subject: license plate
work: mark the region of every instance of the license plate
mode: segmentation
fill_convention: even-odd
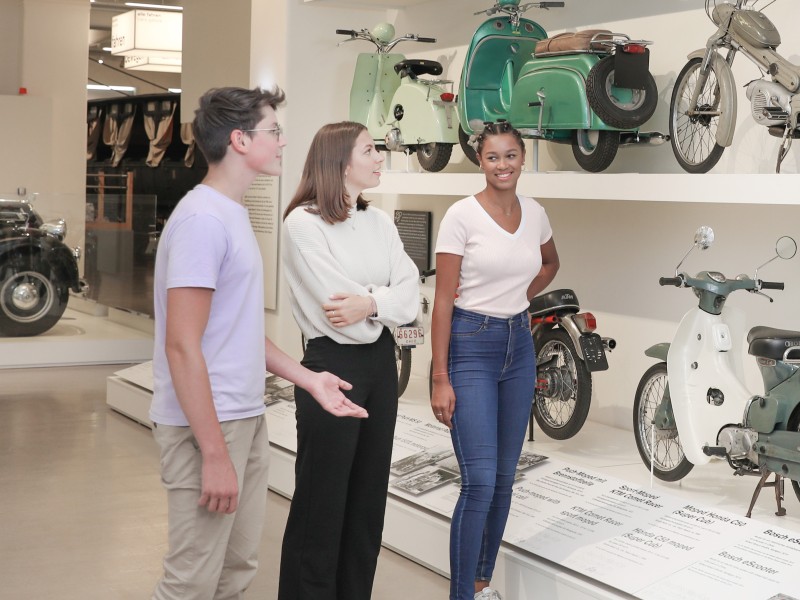
[[[608,365],[601,338],[598,334],[592,333],[582,335],[579,339],[580,344],[584,357],[584,361],[587,368],[590,372],[600,371],[608,369]]]
[[[397,345],[402,346],[411,346],[422,345],[424,342],[424,328],[420,326],[403,326],[395,328],[394,335]]]
[[[614,86],[623,88],[638,89],[645,89],[649,70],[649,48],[642,54],[635,54],[622,52],[620,48],[615,54],[615,63]]]

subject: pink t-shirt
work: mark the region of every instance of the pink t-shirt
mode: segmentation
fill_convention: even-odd
[[[165,336],[167,289],[189,287],[214,289],[209,319],[202,340],[202,350],[208,370],[215,407],[220,421],[248,418],[264,413],[265,348],[263,270],[260,251],[245,207],[202,183],[188,193],[177,205],[162,233],[157,250],[154,291],[155,333],[153,370],[154,376],[154,393],[149,417],[158,424],[184,426],[188,423],[175,394],[165,352]]]
[[[520,313],[528,308],[527,288],[542,267],[541,246],[553,236],[548,218],[542,206],[531,198],[518,196],[522,212],[521,222],[516,232],[510,233],[499,226],[483,208],[473,195],[455,203],[449,208],[440,225],[435,252],[463,256],[455,305],[460,308],[491,316],[506,318]]]

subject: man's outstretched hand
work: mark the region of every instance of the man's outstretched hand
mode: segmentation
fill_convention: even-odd
[[[368,414],[366,410],[347,399],[341,390],[352,390],[351,384],[328,372],[315,373],[312,380],[306,389],[317,401],[324,410],[338,417],[346,417],[367,418]]]

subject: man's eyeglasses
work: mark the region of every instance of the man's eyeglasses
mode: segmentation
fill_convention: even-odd
[[[280,138],[283,134],[283,130],[280,124],[276,124],[274,128],[266,128],[244,129],[239,130],[245,132],[256,132],[261,131],[274,133],[276,138]]]

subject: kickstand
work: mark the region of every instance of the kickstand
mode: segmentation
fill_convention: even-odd
[[[798,114],[795,107],[791,116],[786,124],[785,129],[778,152],[776,168],[776,173],[780,173],[781,164],[788,153],[790,148],[798,126]]]
[[[777,505],[777,509],[776,516],[784,516],[786,511],[781,504],[783,499],[784,483],[781,475],[774,472],[775,478],[773,482],[767,482],[768,477],[773,472],[765,471],[762,475],[757,485],[753,495],[747,512],[745,517],[750,518],[752,513],[753,507],[763,487],[773,487],[775,491],[775,497]]]
[[[792,135],[790,135],[790,130],[787,124],[786,130],[782,139],[781,144],[779,148],[778,153],[776,168],[776,173],[780,173],[781,164],[788,153],[792,143],[793,139]]]
[[[534,409],[532,404],[530,415],[529,413],[529,430],[528,441],[534,442],[534,415],[533,411]]]

